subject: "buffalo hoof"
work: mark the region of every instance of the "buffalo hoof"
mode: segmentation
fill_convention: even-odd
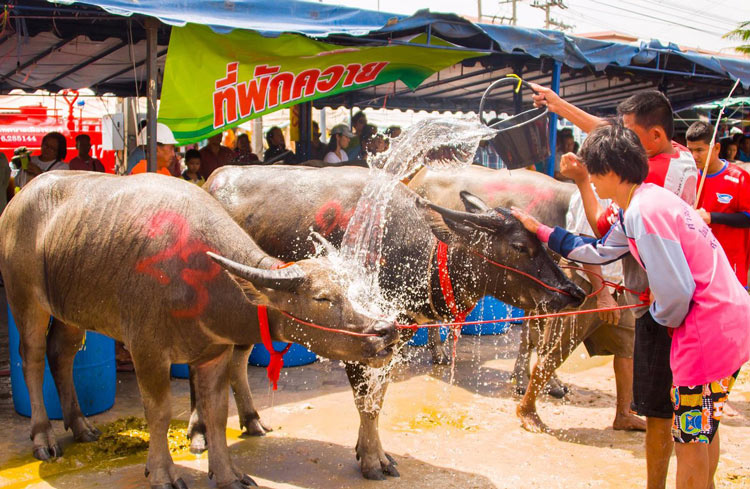
[[[77,442],[93,442],[98,440],[101,434],[101,433],[98,429],[92,428],[94,429],[86,429],[76,434],[74,438]]]
[[[33,452],[33,456],[37,459],[43,461],[47,461],[53,458],[61,457],[63,453],[61,448],[58,443],[54,443],[51,447],[43,446],[34,447]]]
[[[190,452],[194,454],[201,454],[207,450],[207,444],[205,434],[200,432],[194,431],[190,439]]]
[[[248,436],[265,436],[267,433],[272,431],[272,429],[264,425],[261,421],[257,416],[251,417],[247,415],[241,425],[245,430],[243,435]]]
[[[188,489],[188,487],[182,478],[178,478],[172,483],[167,483],[155,485],[150,486],[151,489]]]
[[[551,396],[555,398],[561,399],[569,392],[569,388],[565,385],[554,375],[548,382],[546,392]]]
[[[364,478],[370,480],[385,480],[387,476],[396,477],[400,477],[400,472],[394,467],[398,464],[393,457],[386,453],[383,453],[385,459],[381,458],[379,466],[365,467],[363,463],[361,467],[361,471]],[[356,460],[360,460],[359,454]]]
[[[549,428],[544,423],[535,411],[528,412],[518,408],[517,411],[517,415],[521,422],[522,427],[526,430],[533,433],[544,433],[549,431]]]

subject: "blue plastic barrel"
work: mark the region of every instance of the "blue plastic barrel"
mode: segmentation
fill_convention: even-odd
[[[477,304],[470,314],[467,316],[466,321],[475,321],[501,319],[511,317],[519,317],[523,315],[523,311],[506,304],[490,296],[484,296]],[[510,322],[493,323],[469,325],[462,326],[462,334],[469,335],[493,335],[504,334],[510,328]]]
[[[189,369],[188,364],[172,364],[170,372],[171,376],[175,378],[185,379],[189,379]]]
[[[408,344],[412,346],[423,346],[427,344],[429,339],[428,334],[428,327],[419,327],[417,331],[412,337]],[[441,341],[445,341],[448,335],[449,331],[449,327],[445,326],[441,326],[439,329]]]
[[[103,412],[111,408],[115,401],[116,380],[115,343],[113,339],[87,330],[83,347],[75,356],[73,370],[74,383],[82,413],[87,416]],[[14,407],[20,415],[31,417],[30,398],[24,378],[21,358],[19,352],[20,337],[9,307],[8,317],[11,383]],[[50,372],[46,358],[43,385],[43,394],[46,409],[49,419],[62,419],[63,415],[56,386]]]
[[[284,356],[284,367],[289,367],[306,365],[315,362],[317,358],[316,354],[299,344],[292,343],[290,349]],[[270,361],[270,355],[267,349],[261,344],[255,344],[248,359],[248,363],[255,366],[266,367]],[[285,342],[272,342],[274,350],[281,351],[287,346]]]

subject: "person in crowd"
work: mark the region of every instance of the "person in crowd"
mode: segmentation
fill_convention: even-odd
[[[241,133],[236,140],[236,146],[233,159],[232,164],[237,165],[247,165],[255,163],[259,163],[259,158],[253,153],[251,149],[249,137],[246,133]],[[186,157],[186,163],[187,161],[187,155]]]
[[[327,146],[321,139],[321,134],[320,130],[319,125],[316,121],[312,121],[312,128],[311,153],[310,158],[313,160],[323,160],[327,152]]]
[[[78,170],[100,172],[105,172],[105,169],[101,161],[91,156],[91,143],[90,136],[86,134],[80,134],[75,138],[76,144],[76,148],[78,155],[69,161],[69,168],[72,170]]]
[[[234,152],[229,148],[221,144],[222,138],[222,133],[218,133],[208,138],[207,145],[200,150],[201,156],[201,163],[200,174],[207,178],[218,168],[231,163],[235,156]]]
[[[172,176],[169,168],[174,158],[174,148],[177,143],[172,132],[169,127],[162,123],[157,123],[157,131],[156,135],[157,143],[156,158],[157,168],[156,172],[168,176]],[[148,171],[147,160],[143,159],[134,166],[130,173],[133,174],[145,173]],[[140,140],[145,141],[147,137],[145,133],[147,129],[145,128],[141,130]]]
[[[384,152],[388,150],[390,144],[388,139],[384,135],[380,134],[375,134],[367,143],[365,149],[367,156],[372,155]]]
[[[268,131],[266,135],[266,139],[268,147],[264,154],[264,163],[268,164],[282,162],[285,164],[295,164],[295,154],[290,150],[286,149],[284,135],[281,129],[277,126],[273,126]]]
[[[36,176],[47,171],[58,170],[67,170],[69,167],[64,161],[67,154],[67,145],[66,138],[59,132],[54,131],[46,134],[43,138],[41,144],[40,155],[30,157],[25,167],[17,168],[14,177],[16,187],[20,189]]]
[[[350,140],[348,145],[345,149],[349,155],[357,155],[360,153],[361,145],[361,140],[363,132],[368,123],[366,115],[362,110],[352,116],[351,121],[351,131],[354,135]]]
[[[142,141],[140,138],[140,134],[144,134],[143,132],[147,125],[147,121],[142,119],[139,123],[138,128],[137,146],[128,156],[126,171],[126,174],[131,174],[132,168],[142,160],[146,159],[146,152],[145,137]]]
[[[738,150],[737,159],[743,162],[750,162],[750,135],[744,135],[739,138],[738,145]]]
[[[665,330],[672,339],[667,355],[673,378],[670,389],[670,407],[674,411],[669,423],[677,459],[676,489],[706,489],[714,486],[713,479],[719,459],[719,428],[725,404],[741,367],[750,357],[750,330],[745,322],[750,312],[750,297],[738,280],[730,263],[710,229],[692,207],[671,192],[647,180],[651,171],[647,154],[636,133],[617,123],[597,127],[586,139],[580,153],[580,160],[571,153],[565,157],[584,165],[598,194],[617,203],[619,211],[607,235],[601,239],[579,237],[561,228],[553,229],[543,225],[524,211],[514,208],[512,212],[530,232],[534,233],[554,251],[570,259],[585,263],[606,263],[631,252],[647,275],[650,288],[650,314],[656,326]]]
[[[738,144],[732,140],[733,139],[728,137],[720,140],[721,148],[721,154],[718,156],[722,159],[730,163],[735,164],[739,161],[737,159],[738,148]]]
[[[184,160],[185,161],[186,169],[182,174],[182,178],[201,187],[205,182],[205,178],[200,173],[201,159],[201,155],[199,151],[194,149],[191,149],[186,152]]]
[[[633,359],[626,368],[625,363],[620,365],[622,376],[633,376],[633,411],[646,418],[647,429],[646,436],[647,489],[661,489],[665,487],[669,461],[673,448],[671,436],[672,403],[670,396],[672,373],[669,367],[670,334],[654,320],[648,308],[633,308],[636,321]],[[618,114],[623,124],[637,135],[648,156],[646,183],[652,183],[664,187],[691,205],[696,201],[697,169],[689,151],[673,141],[674,127],[671,103],[663,94],[655,90],[644,90],[633,95],[618,105]],[[577,159],[563,157],[561,161],[561,174],[575,182],[581,194],[587,218],[597,236],[604,236],[621,211],[615,203],[602,212],[592,188],[589,173]],[[565,101],[552,90],[536,84],[531,85],[537,92],[533,97],[536,106],[545,106],[589,134],[607,122],[580,109]],[[624,284],[630,290],[645,290],[648,286],[648,276],[631,256],[623,261]],[[638,304],[641,300],[633,294],[627,294],[629,304]]]
[[[360,136],[360,141],[359,145],[347,151],[347,156],[349,161],[358,160],[366,161],[368,155],[367,148],[372,140],[377,134],[377,130],[376,126],[367,124],[361,131]]]
[[[385,132],[386,136],[392,139],[398,138],[401,134],[402,130],[400,126],[393,125],[393,126],[388,127]]]
[[[568,128],[558,131],[557,146],[555,158],[554,178],[565,181],[570,181],[560,173],[560,162],[563,155],[571,152],[575,152],[574,147],[576,143],[572,131]]]
[[[719,158],[720,143],[716,143],[712,150],[702,191],[697,206],[699,215],[708,224],[716,238],[722,246],[732,267],[743,286],[747,286],[748,272],[748,254],[750,250],[750,175],[735,165]],[[698,165],[699,171],[703,169],[707,159],[713,134],[713,127],[706,122],[698,121],[690,126],[686,134],[687,144]]]
[[[331,131],[331,137],[327,146],[328,151],[324,158],[324,162],[334,165],[341,165],[346,163],[349,161],[347,153],[345,149],[350,140],[354,135],[345,124],[340,124],[333,127]]]

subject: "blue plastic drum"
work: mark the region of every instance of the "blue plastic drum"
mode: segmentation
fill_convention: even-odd
[[[189,369],[188,364],[172,364],[170,372],[172,378],[189,379]]]
[[[412,337],[408,344],[412,346],[425,346],[428,342],[428,327],[422,327],[417,329],[417,331]],[[450,329],[446,326],[439,327],[441,341],[445,341],[447,337]]]
[[[83,348],[76,354],[73,369],[74,384],[81,409],[86,417],[109,409],[114,405],[116,385],[115,343],[113,339],[87,330]],[[8,317],[11,383],[14,407],[20,415],[31,417],[30,398],[24,378],[19,350],[20,337],[9,307]],[[62,419],[63,415],[56,386],[50,372],[48,363],[45,358],[45,368],[43,384],[43,394],[46,409],[49,419]]]
[[[292,343],[290,349],[284,356],[284,367],[300,366],[310,364],[317,360],[316,354],[299,344]],[[255,366],[266,367],[270,361],[270,355],[267,349],[261,344],[255,344],[248,359],[248,363]],[[281,351],[287,346],[285,342],[272,342],[274,350]]]
[[[506,304],[490,296],[485,296],[480,300],[472,311],[467,317],[466,321],[475,321],[501,319],[511,317],[518,317],[523,316],[523,311]],[[496,335],[506,333],[510,326],[510,322],[495,323],[468,325],[462,327],[462,334],[467,335]]]

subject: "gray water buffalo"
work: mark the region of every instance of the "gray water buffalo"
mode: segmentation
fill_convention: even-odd
[[[593,354],[613,354],[617,389],[617,406],[613,427],[617,429],[646,429],[643,421],[630,414],[630,386],[632,381],[632,348],[632,340],[617,338],[618,334],[627,337],[627,328],[635,325],[630,311],[623,311],[619,320],[611,316],[607,319],[620,323],[619,333],[607,332],[616,326],[606,323],[596,314],[585,314],[574,317],[531,321],[526,331],[522,345],[514,370],[514,374],[524,395],[517,412],[525,428],[531,431],[541,431],[547,429],[536,412],[536,398],[555,371],[585,339]],[[477,165],[454,172],[434,172],[422,170],[409,182],[409,187],[422,196],[438,204],[453,208],[461,208],[461,193],[467,191],[480,197],[491,206],[518,207],[526,210],[548,225],[565,227],[571,198],[576,191],[575,184],[560,182],[540,173],[526,170],[491,170]],[[529,377],[530,346],[537,346],[540,359]],[[570,277],[587,291],[591,292],[591,284],[576,274]],[[592,309],[598,306],[596,297],[588,297],[581,309]],[[612,300],[608,293],[604,291],[599,298]],[[542,338],[535,338],[536,332],[541,332]]]
[[[36,178],[13,199],[0,218],[0,264],[11,309],[19,329],[24,373],[32,405],[31,432],[35,456],[43,460],[62,455],[41,400],[45,351],[62,403],[65,428],[71,428],[77,441],[93,441],[100,434],[81,414],[72,380],[72,363],[87,328],[122,341],[131,353],[151,435],[146,468],[151,488],[186,488],[169,455],[166,436],[170,418],[170,363],[188,363],[193,370],[198,411],[204,422],[209,448],[209,470],[220,488],[238,489],[255,484],[250,477],[233,468],[226,442],[228,367],[234,345],[249,345],[259,342],[259,305],[268,306],[269,331],[273,340],[303,343],[325,357],[380,366],[389,361],[399,334],[394,323],[375,320],[356,312],[333,277],[334,271],[326,258],[302,260],[284,269],[270,270],[281,262],[262,251],[211,196],[185,180],[151,174],[124,177],[68,171],[47,173]],[[326,333],[286,318],[278,310],[293,316],[364,336]],[[47,326],[51,314],[55,319],[48,332]]]
[[[536,237],[527,232],[505,210],[493,211],[473,196],[465,196],[465,205],[471,212],[456,211],[429,205],[415,206],[417,196],[402,184],[396,184],[387,209],[381,264],[380,285],[388,300],[399,305],[404,312],[401,323],[423,323],[454,320],[441,289],[436,260],[437,238],[448,245],[447,266],[458,311],[469,311],[483,295],[490,294],[504,301],[526,309],[541,307],[553,310],[579,305],[583,298],[583,292],[565,277],[546,253]],[[314,169],[303,167],[225,167],[214,173],[204,186],[228,210],[230,215],[266,250],[288,260],[302,259],[314,251],[309,238],[311,230],[321,234],[339,246],[353,212],[371,175],[367,169],[348,167]],[[363,475],[371,479],[383,479],[385,475],[398,475],[391,458],[383,451],[377,428],[379,411],[386,389],[386,382],[368,382],[374,374],[361,364],[347,363],[346,369],[354,394],[361,421],[356,451]],[[248,352],[239,350],[235,353],[237,369],[232,369],[232,386],[237,393],[240,418],[257,419],[257,412],[247,409],[249,396],[245,365]],[[515,266],[564,292],[555,292],[525,277],[491,265],[487,259]]]

